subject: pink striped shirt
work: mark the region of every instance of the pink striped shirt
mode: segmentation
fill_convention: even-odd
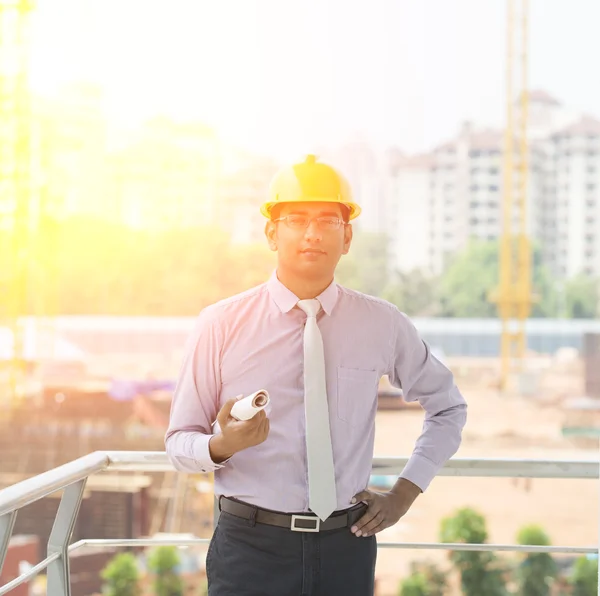
[[[308,511],[308,494],[303,393],[303,330],[307,315],[296,306],[298,298],[280,282],[274,272],[267,283],[207,307],[200,313],[188,344],[172,403],[170,423],[165,440],[167,454],[176,469],[188,472],[215,472],[215,494],[229,496],[269,509],[294,512]],[[317,319],[324,343],[330,421],[339,509],[348,508],[353,495],[369,486],[373,453],[378,381],[386,373],[392,384],[402,388],[406,401],[418,400],[425,411],[424,427],[410,459],[401,476],[425,490],[441,467],[458,449],[466,419],[466,402],[456,386],[451,372],[433,356],[409,319],[391,303],[343,287],[333,282],[318,298],[323,307]],[[220,466],[211,461],[208,446],[217,412],[226,400],[240,394],[247,395],[259,389],[266,389],[270,395],[270,434],[263,443],[237,453]]]

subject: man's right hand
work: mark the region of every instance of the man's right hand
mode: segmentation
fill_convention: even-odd
[[[233,406],[241,396],[227,400],[217,415],[217,421],[221,429],[220,433],[212,437],[209,443],[210,456],[214,463],[221,463],[236,453],[245,449],[259,444],[265,441],[269,433],[270,423],[264,410],[259,411],[255,416],[248,420],[240,421],[230,416]]]

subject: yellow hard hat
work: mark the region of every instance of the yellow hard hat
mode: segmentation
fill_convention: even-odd
[[[274,177],[269,188],[269,200],[261,206],[261,212],[265,217],[270,218],[272,208],[278,204],[294,202],[324,202],[343,204],[349,209],[349,220],[355,219],[361,212],[360,206],[353,202],[349,185],[345,178],[334,168],[322,163],[317,163],[316,155],[308,155],[304,162],[283,168]]]

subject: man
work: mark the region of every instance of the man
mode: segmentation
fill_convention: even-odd
[[[352,239],[351,221],[361,213],[342,175],[309,155],[304,162],[278,172],[270,187],[270,199],[260,210],[268,219],[265,232],[270,249],[277,252],[277,269],[267,283],[204,309],[199,316],[186,353],[174,397],[166,443],[167,452],[176,469],[189,472],[215,472],[215,489],[221,512],[207,555],[209,596],[367,596],[373,594],[377,533],[397,522],[459,447],[467,407],[449,372],[420,339],[409,319],[390,303],[337,285],[333,276],[340,257],[349,252]],[[425,424],[409,462],[389,493],[368,490],[372,462],[378,382],[385,373],[408,401],[418,400],[425,410]],[[229,415],[237,399],[263,388],[270,393],[270,407],[244,422]]]

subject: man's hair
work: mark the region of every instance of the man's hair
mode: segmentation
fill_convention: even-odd
[[[340,203],[342,218],[345,224],[349,224],[350,209],[345,205]],[[271,220],[279,219],[281,210],[283,205],[281,204],[277,204],[272,207],[271,212]]]

